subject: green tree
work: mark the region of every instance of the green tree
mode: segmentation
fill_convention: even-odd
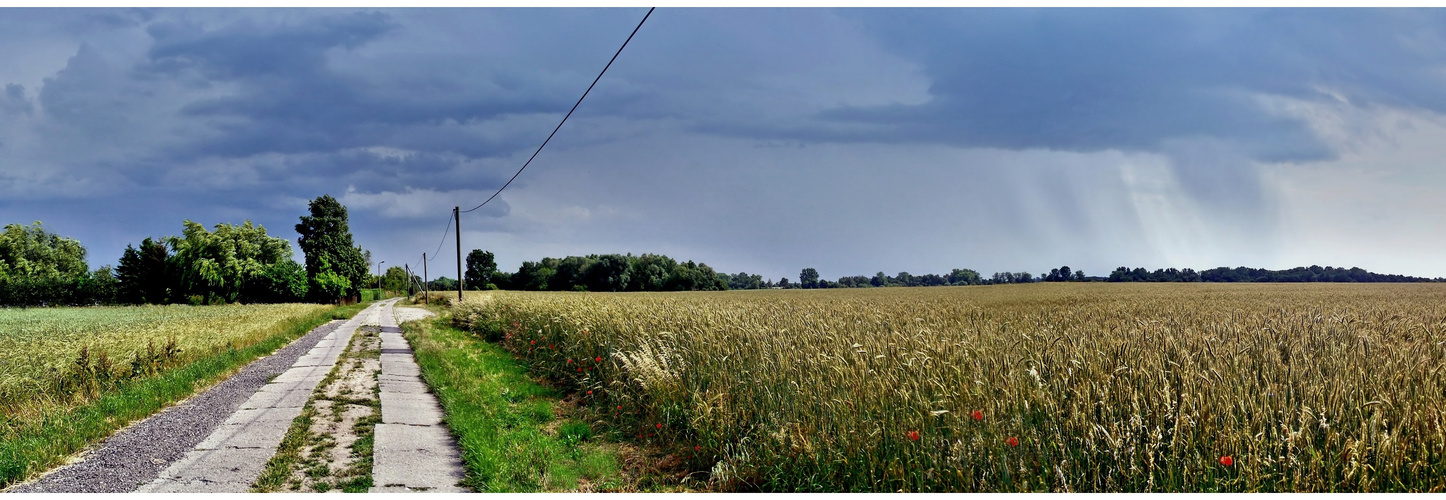
[[[494,253],[477,249],[473,249],[466,255],[466,271],[463,277],[468,290],[485,290],[493,274],[497,269]]]
[[[309,203],[309,215],[301,216],[295,230],[301,235],[298,242],[305,256],[305,268],[312,285],[310,292],[313,299],[328,302],[335,301],[345,296],[355,295],[367,276],[366,257],[360,247],[354,245],[352,235],[349,229],[347,209],[330,195],[323,195]],[[318,282],[317,277],[324,272],[329,272],[345,281],[329,277],[325,284]],[[345,288],[337,289],[340,283],[345,283]]]
[[[170,267],[171,253],[164,243],[148,237],[142,241],[139,250],[128,244],[115,270],[115,276],[118,281],[118,298],[120,302],[158,304],[165,303],[172,299],[171,287],[176,278]]]
[[[323,260],[320,271],[309,277],[308,290],[313,297],[330,297],[333,302],[346,295],[348,291],[353,289],[353,285],[347,277],[333,271],[330,261]]]
[[[381,278],[381,287],[386,290],[396,293],[403,293],[408,289],[409,283],[409,278],[405,270],[399,266],[392,266],[387,269]]]
[[[595,258],[584,271],[582,280],[585,287],[592,291],[621,291],[626,289],[631,279],[629,262],[626,256],[615,254],[593,256]]]
[[[951,285],[978,285],[984,283],[981,275],[975,270],[967,269],[953,269],[947,279]]]
[[[245,221],[243,225],[217,224],[213,233],[200,224],[186,219],[181,237],[167,237],[166,242],[176,251],[172,259],[179,278],[178,285],[184,296],[201,296],[206,303],[239,301],[256,302],[267,301],[268,297],[243,296],[243,292],[267,289],[266,279],[271,265],[282,265],[293,257],[288,240],[268,236],[264,227]]]
[[[0,278],[15,277],[54,279],[75,277],[89,273],[89,268],[86,262],[86,250],[77,240],[56,235],[45,231],[40,221],[36,221],[30,226],[12,224],[6,225],[0,235]]]
[[[799,281],[802,287],[807,289],[818,288],[819,274],[814,268],[804,268],[800,274]]]
[[[253,275],[243,290],[242,301],[249,302],[265,302],[270,303],[299,302],[305,300],[308,294],[309,282],[304,268],[289,257],[285,259],[265,266],[260,274]]]

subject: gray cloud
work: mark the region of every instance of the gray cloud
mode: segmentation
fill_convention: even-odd
[[[1438,12],[1363,11],[1359,10],[989,9],[949,12],[919,10],[852,13],[898,55],[920,61],[931,81],[929,101],[916,105],[842,106],[818,114],[823,122],[869,126],[854,134],[835,132],[817,135],[845,140],[934,142],[969,147],[1033,148],[1090,151],[1113,149],[1164,151],[1172,140],[1200,138],[1229,142],[1250,158],[1262,161],[1315,161],[1333,158],[1337,154],[1298,117],[1278,116],[1254,99],[1263,94],[1321,101],[1334,99],[1337,91],[1347,99],[1441,110],[1444,94],[1438,69],[1446,59],[1431,41],[1440,39],[1442,23]]]
[[[1270,265],[1292,242],[1279,236],[1307,204],[1285,189],[1278,164],[1331,169],[1403,134],[1370,119],[1388,111],[1427,121],[1446,110],[1440,11],[1320,10],[659,9],[538,160],[488,210],[463,216],[464,244],[496,249],[505,266],[547,255],[615,251],[666,252],[728,270],[782,275],[810,265],[831,276],[879,271],[944,272],[953,267],[1036,272],[1064,263],[1096,274],[1118,265]],[[0,20],[0,42],[15,63],[0,66],[0,222],[40,219],[91,244],[94,265],[113,260],[128,241],[177,231],[182,217],[210,224],[251,219],[285,235],[310,198],[326,193],[348,200],[359,241],[390,262],[434,248],[450,206],[477,204],[510,177],[560,119],[644,12],[640,9],[75,9],[18,11]]]
[[[24,87],[18,84],[11,83],[5,85],[5,95],[0,101],[0,112],[16,114],[23,114],[28,115],[32,113],[34,107],[30,100],[26,95]]]

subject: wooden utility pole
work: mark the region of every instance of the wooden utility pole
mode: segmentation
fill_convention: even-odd
[[[427,282],[427,256],[425,252],[423,254],[424,273],[423,282],[424,302],[430,304],[428,290],[429,286]]]
[[[454,224],[456,228],[456,239],[457,261],[458,302],[460,303],[463,299],[463,289],[462,258],[460,240],[460,206],[454,206]]]
[[[408,283],[408,299],[410,300],[412,296],[415,289],[415,284],[413,280],[413,276],[410,271],[409,264],[404,263],[404,269],[409,278]]]

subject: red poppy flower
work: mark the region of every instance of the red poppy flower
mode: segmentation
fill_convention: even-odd
[[[700,451],[701,451],[701,447],[699,446],[695,446],[695,452]]]
[[[550,345],[549,344],[548,349],[552,349],[556,346],[552,345]]]
[[[583,371],[582,368],[577,368],[577,369],[578,372],[582,372]]]
[[[533,340],[531,341],[530,342],[531,345],[535,345],[537,341]]]
[[[574,361],[572,359],[568,359],[567,362],[569,364],[570,364]]]
[[[972,418],[976,420],[977,421],[982,420],[983,416],[983,412],[979,410],[975,410],[972,414]]]
[[[656,428],[660,429],[662,428],[662,424],[661,423],[657,423],[656,426]]]
[[[616,407],[618,408],[616,409],[621,410],[622,408],[622,406],[620,405]]]
[[[1017,447],[1019,443],[1017,438],[1013,436],[1011,436],[1006,439],[1006,443],[1010,446],[1013,447]]]
[[[1219,461],[1221,465],[1228,467],[1233,466],[1234,461],[1232,457],[1227,455],[1220,457]]]
[[[595,358],[595,362],[601,362],[602,358],[600,356]]]
[[[919,438],[919,433],[916,431],[908,431],[910,432],[906,433],[906,437],[912,441],[917,441]]]

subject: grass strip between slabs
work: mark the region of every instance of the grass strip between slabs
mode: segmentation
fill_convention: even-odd
[[[350,493],[366,493],[373,485],[372,475],[374,432],[375,425],[381,422],[381,410],[377,378],[379,366],[369,367],[365,360],[377,360],[380,351],[379,326],[361,326],[356,330],[346,348],[326,376],[317,385],[300,415],[294,419],[278,448],[252,487],[253,492],[301,491],[324,492],[336,489]],[[327,458],[338,444],[338,435],[313,431],[319,419],[329,418],[340,425],[348,405],[370,408],[370,413],[357,419],[350,431],[356,438],[350,443],[349,464],[343,468],[334,468]],[[353,397],[348,389],[339,389],[338,394],[332,395],[327,393],[338,381],[345,386],[346,378],[359,371],[369,379],[369,398]]]
[[[458,440],[466,476],[461,484],[479,492],[612,491],[636,489],[620,470],[617,445],[601,441],[588,422],[556,415],[563,406],[562,394],[533,380],[511,355],[492,344],[450,326],[446,318],[404,322],[403,332],[411,346],[425,382],[432,388],[445,412],[445,420]]]
[[[20,427],[12,435],[0,436],[0,488],[7,487],[62,463],[66,458],[134,421],[145,418],[164,408],[226,379],[242,367],[302,337],[315,328],[332,320],[349,318],[368,306],[364,303],[330,309],[291,320],[277,327],[275,334],[249,346],[227,349],[154,376],[122,382],[92,402],[46,415],[37,425]]]

